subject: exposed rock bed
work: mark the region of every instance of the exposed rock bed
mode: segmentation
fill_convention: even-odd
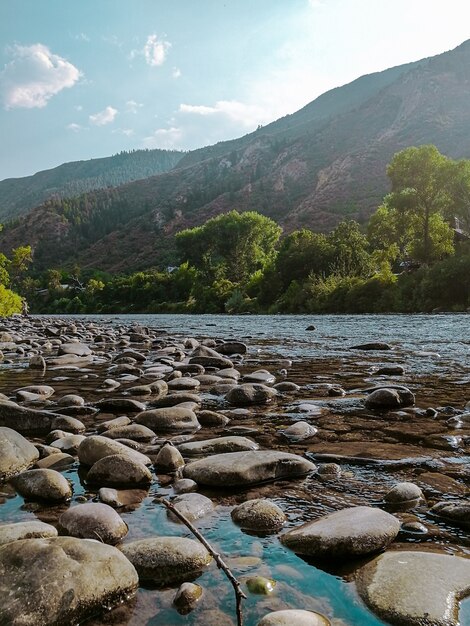
[[[345,345],[345,360],[296,361],[251,346],[247,337],[192,337],[188,328],[172,337],[158,328],[83,320],[14,317],[2,321],[4,369],[0,394],[0,591],[0,622],[19,626],[80,623],[102,626],[104,610],[115,606],[116,623],[144,623],[157,616],[162,623],[173,623],[173,615],[194,612],[194,624],[234,624],[226,582],[212,564],[211,555],[159,500],[164,496],[215,545],[241,580],[270,580],[269,602],[261,597],[246,606],[249,624],[343,625],[349,621],[332,598],[320,598],[300,589],[310,567],[295,554],[347,570],[365,603],[381,618],[392,624],[451,626],[458,623],[460,600],[470,593],[469,482],[470,425],[467,377],[460,371],[451,382],[415,376],[402,362],[398,342],[372,341]],[[132,599],[138,585],[154,590],[139,591],[137,605]],[[322,331],[319,323],[311,336],[315,342]],[[434,358],[429,350],[422,350],[422,358]],[[366,608],[359,621],[367,625]],[[369,563],[355,561],[365,555]]]

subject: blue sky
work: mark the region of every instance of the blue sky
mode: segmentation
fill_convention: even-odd
[[[449,50],[470,37],[470,2],[464,0],[317,0],[0,0],[0,178],[24,176],[68,161],[106,156],[124,150],[149,147],[191,149],[242,135],[286,114],[294,112],[328,89],[349,82],[358,76]]]

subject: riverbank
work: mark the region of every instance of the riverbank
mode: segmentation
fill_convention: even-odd
[[[254,626],[271,610],[298,609],[314,611],[336,624],[412,623],[410,615],[430,613],[436,621],[451,594],[462,595],[470,585],[468,520],[469,448],[468,345],[454,334],[455,346],[442,357],[430,347],[422,328],[413,335],[413,325],[393,328],[382,319],[368,328],[352,317],[337,321],[342,333],[332,330],[326,317],[310,331],[302,317],[303,335],[294,332],[292,322],[275,317],[263,328],[248,317],[206,319],[204,328],[187,318],[131,321],[121,317],[105,319],[15,318],[3,321],[0,426],[16,431],[27,441],[9,447],[24,450],[24,460],[6,469],[0,507],[1,524],[43,521],[41,551],[49,555],[58,532],[82,543],[84,536],[105,540],[106,559],[117,567],[94,606],[82,586],[83,601],[67,619],[85,619],[103,606],[122,605],[88,623],[235,624],[234,598],[230,586],[198,544],[189,543],[184,562],[174,560],[162,579],[162,565],[148,566],[171,548],[147,542],[163,535],[188,541],[192,534],[168,516],[158,498],[175,499],[203,533],[216,545],[239,579],[248,598],[244,603],[245,624]],[[203,591],[192,612],[182,616],[172,605],[178,585],[196,578]],[[24,611],[29,590],[23,584],[18,599],[0,611]],[[29,466],[57,472],[36,486]],[[393,612],[384,591],[397,579],[404,593],[395,592]],[[396,341],[370,349],[352,349],[355,343],[386,342],[392,332]],[[32,538],[16,542],[16,550],[39,550]],[[0,565],[13,556],[10,542],[0,549]],[[5,593],[18,583],[11,573],[2,579]],[[96,576],[81,554],[82,578]],[[347,535],[340,520],[330,514],[346,510]],[[470,618],[468,603],[462,602],[461,623]],[[429,330],[428,342],[446,338]],[[63,610],[64,596],[55,597],[57,611]],[[263,503],[239,509],[245,502],[262,499]],[[408,559],[409,567],[400,573],[397,563]],[[46,493],[59,493],[60,497],[44,499]],[[442,585],[442,572],[448,572],[446,587]],[[45,575],[32,569],[39,581]],[[323,530],[311,522],[322,520]],[[270,578],[278,583],[269,590]]]

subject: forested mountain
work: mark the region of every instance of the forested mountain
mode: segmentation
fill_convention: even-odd
[[[156,149],[154,150],[139,150],[127,151],[108,157],[66,163],[52,169],[41,171],[31,176],[19,178],[11,178],[0,181],[0,221],[16,217],[52,197],[67,198],[98,189],[117,186],[136,180],[145,178],[168,171],[174,167],[183,156],[183,152]]]
[[[172,171],[112,189],[99,190],[64,201],[54,198],[5,228],[0,240],[3,251],[24,242],[33,245],[36,265],[43,268],[66,263],[117,271],[129,271],[172,261],[172,235],[179,230],[202,223],[210,217],[233,209],[258,211],[274,219],[288,231],[303,226],[325,231],[330,230],[346,216],[365,221],[388,190],[386,166],[395,152],[410,145],[435,144],[441,152],[453,158],[470,157],[470,40],[452,51],[427,59],[361,78],[348,85],[328,92],[299,111],[242,138],[188,153]]]

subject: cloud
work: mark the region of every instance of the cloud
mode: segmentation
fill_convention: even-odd
[[[76,123],[69,123],[66,128],[74,132],[78,132],[84,128],[80,125]]]
[[[324,2],[321,0],[308,0],[308,5],[312,8],[316,9],[324,6]]]
[[[112,131],[113,134],[119,134],[123,135],[127,137],[134,135],[134,131],[133,129],[125,128],[119,128]]]
[[[89,116],[90,123],[97,126],[103,126],[113,122],[115,118],[119,111],[111,106],[107,106],[104,110],[97,113]]]
[[[183,132],[181,128],[173,126],[168,128],[162,128],[155,130],[153,134],[144,138],[143,143],[146,148],[174,148],[178,146],[183,136]]]
[[[227,118],[248,128],[271,121],[271,115],[265,108],[256,104],[251,104],[245,103],[235,100],[221,100],[216,102],[214,106],[199,105],[181,104],[179,110],[181,113],[205,116],[219,115]]]
[[[132,113],[136,114],[138,110],[138,109],[143,107],[143,103],[139,103],[134,100],[130,100],[126,102],[126,111]]]
[[[74,108],[76,111],[81,112],[83,110],[83,106],[81,105],[75,105]]]
[[[148,65],[153,66],[161,66],[165,61],[167,53],[172,44],[165,40],[159,40],[156,34],[152,34],[147,37],[147,40],[143,50],[144,57]]]
[[[176,67],[174,67],[172,71],[172,74],[173,78],[177,79],[181,77],[182,74],[180,69]]]
[[[30,46],[14,45],[10,51],[12,59],[0,73],[0,93],[5,109],[22,108],[41,108],[46,106],[50,98],[65,88],[70,88],[79,80],[81,73],[74,65],[58,55],[52,53],[47,46],[38,43]]]

